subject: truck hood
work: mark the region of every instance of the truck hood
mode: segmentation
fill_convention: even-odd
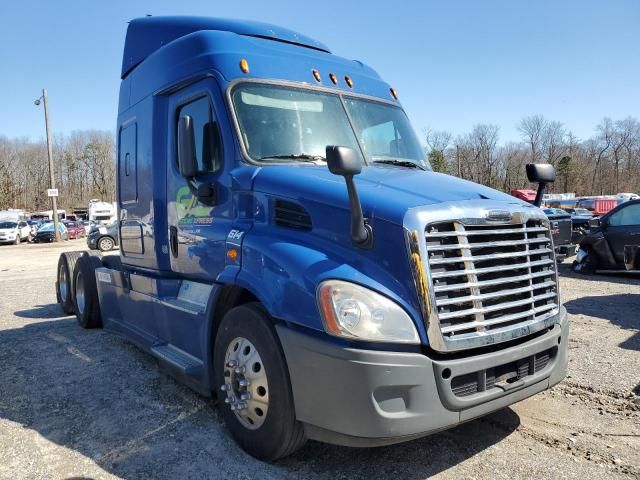
[[[406,211],[414,207],[452,201],[494,200],[529,205],[513,197],[484,186],[444,174],[414,169],[382,166],[368,166],[363,168],[361,174],[354,177],[365,215],[370,218],[376,217],[401,225]],[[254,177],[254,190],[280,197],[287,197],[297,201],[304,205],[313,202],[317,202],[344,209],[349,209],[346,185],[343,177],[331,174],[325,165],[282,165],[259,168]]]

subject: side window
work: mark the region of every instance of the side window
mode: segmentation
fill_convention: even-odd
[[[197,164],[197,169],[199,173],[210,173],[215,172],[220,168],[222,159],[222,147],[218,125],[213,113],[209,98],[205,96],[192,101],[179,107],[177,112],[176,121],[176,133],[179,118],[187,115],[191,117],[194,129]]]
[[[121,129],[119,141],[119,173],[118,177],[119,181],[119,191],[120,201],[124,204],[137,202],[137,123],[133,122]]]
[[[640,204],[633,204],[635,205],[630,205],[624,208],[612,215],[609,219],[609,225],[614,226],[623,226],[640,225]]]

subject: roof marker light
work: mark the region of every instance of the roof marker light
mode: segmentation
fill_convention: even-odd
[[[312,73],[314,77],[317,82],[321,82],[321,76],[318,70],[313,68]]]
[[[333,84],[337,85],[338,83],[338,81],[336,75],[330,72],[329,77]]]
[[[353,88],[353,82],[350,76],[345,76],[345,81],[349,88]]]
[[[244,59],[241,59],[239,65],[242,72],[246,74],[249,73],[249,65],[246,59],[242,58]]]
[[[392,87],[389,89],[392,97],[396,100],[398,100],[398,95],[396,90],[394,90],[396,89]]]

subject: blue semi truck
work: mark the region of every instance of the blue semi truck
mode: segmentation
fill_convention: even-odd
[[[460,424],[546,390],[565,378],[569,324],[559,297],[558,280],[548,220],[539,208],[492,189],[432,171],[394,90],[366,65],[333,55],[325,45],[291,30],[259,23],[195,17],[147,17],[130,21],[124,48],[117,129],[117,189],[120,255],[103,257],[79,252],[63,253],[59,260],[56,287],[59,304],[86,328],[102,327],[124,336],[155,357],[168,372],[202,394],[218,397],[220,412],[236,442],[253,456],[270,461],[291,454],[309,439],[350,446],[376,446],[405,441]]]

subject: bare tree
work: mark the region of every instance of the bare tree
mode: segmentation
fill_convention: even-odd
[[[427,155],[434,170],[441,172],[445,172],[448,170],[445,152],[451,142],[452,134],[446,131],[435,131],[427,127],[423,131],[428,150]]]
[[[545,131],[547,127],[547,122],[543,115],[534,115],[525,117],[521,120],[517,127],[523,138],[528,144],[531,150],[531,163],[537,163],[542,149],[542,144]]]
[[[603,159],[606,153],[611,146],[614,134],[614,126],[612,120],[606,116],[596,128],[598,134],[596,139],[598,143],[599,148],[597,156],[595,160],[591,186],[591,191],[595,192],[596,179],[601,172],[602,159]]]

